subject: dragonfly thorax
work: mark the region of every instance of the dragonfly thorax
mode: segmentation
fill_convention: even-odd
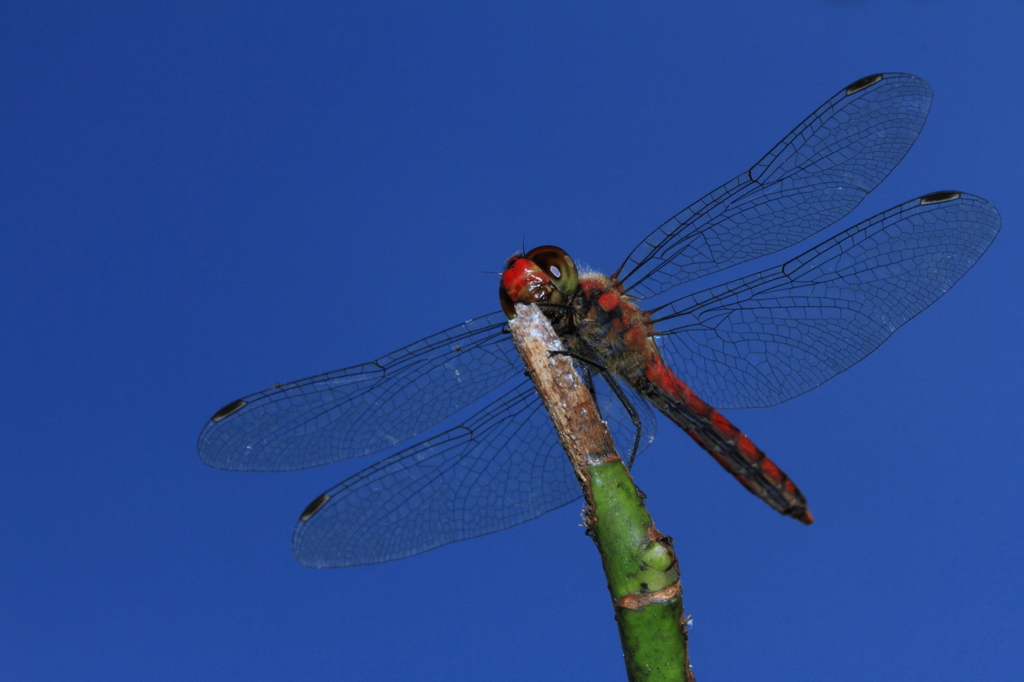
[[[581,355],[596,356],[596,360],[610,371],[631,380],[640,374],[650,358],[658,354],[653,338],[653,326],[647,314],[639,308],[625,292],[621,284],[605,275],[593,273],[584,275],[580,279],[578,291],[572,302],[573,311],[574,333],[570,343],[580,346]]]

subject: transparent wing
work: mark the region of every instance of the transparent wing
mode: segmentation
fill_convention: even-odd
[[[327,568],[385,562],[417,554],[443,545],[499,531],[538,517],[581,497],[580,488],[553,426],[531,382],[523,379],[464,423],[387,458],[345,480],[314,501],[300,519],[293,534],[293,551],[300,562],[311,567]],[[595,382],[603,415],[624,458],[636,431],[632,420],[600,377]],[[639,439],[643,447],[653,439],[653,414],[645,406],[639,420],[645,430]]]
[[[317,512],[297,524],[293,536],[293,551],[302,564],[312,567],[337,567],[384,562],[413,555],[445,544],[494,532],[528,521],[580,497],[579,487],[552,425],[531,383],[525,380],[499,400],[460,425],[372,465],[325,493],[328,499]]]
[[[998,234],[1002,220],[994,206],[978,196],[945,191],[908,201],[849,229],[780,266],[676,300],[656,313],[655,328],[659,342],[677,374],[710,404],[720,408],[764,407],[783,402],[814,388],[867,356],[900,327],[943,295],[976,263]]]
[[[248,396],[223,408],[202,428],[197,447],[202,460],[211,466],[222,469],[276,471],[300,469],[373,453],[393,446],[452,415],[524,370],[509,335],[502,330],[508,319],[500,311],[445,330],[371,362],[282,385]]]
[[[880,74],[856,81],[822,105],[750,169],[703,197],[658,228],[634,249],[620,269],[620,279],[634,296],[652,297],[676,285],[791,246],[842,218],[888,175],[910,149],[924,125],[932,98],[931,88],[923,79],[907,74]]]

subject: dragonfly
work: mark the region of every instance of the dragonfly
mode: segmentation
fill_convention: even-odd
[[[215,413],[200,432],[199,457],[211,467],[236,471],[290,471],[386,452],[387,456],[316,497],[301,514],[291,540],[297,560],[310,567],[342,567],[390,561],[515,526],[581,498],[580,489],[553,427],[513,345],[506,326],[517,302],[537,302],[551,319],[593,395],[628,466],[654,440],[657,409],[687,433],[745,487],[782,514],[810,524],[813,520],[804,496],[788,476],[718,410],[774,406],[811,390],[862,360],[903,325],[946,293],[980,258],[998,235],[1002,220],[991,202],[961,191],[941,191],[915,198],[841,231],[780,264],[709,286],[697,282],[727,269],[790,248],[842,220],[897,166],[918,137],[931,106],[932,90],[922,78],[886,72],[862,78],[833,95],[751,167],[676,214],[643,239],[611,276],[577,271],[571,256],[549,245],[509,258],[499,286],[501,309],[442,331],[372,361],[273,387],[229,403]]]

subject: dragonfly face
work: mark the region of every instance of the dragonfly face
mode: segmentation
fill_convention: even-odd
[[[510,320],[515,317],[514,303],[545,303],[558,305],[568,303],[577,292],[579,275],[574,262],[565,251],[558,247],[549,245],[535,248],[525,254],[516,254],[508,259],[499,289],[499,296],[502,308]]]
[[[641,240],[612,276],[578,273],[572,259],[556,247],[544,246],[510,258],[501,279],[501,310],[444,330],[373,361],[285,384],[233,401],[213,415],[199,435],[198,453],[209,466],[239,471],[293,470],[386,451],[388,456],[323,493],[300,516],[291,544],[299,561],[313,567],[334,567],[388,561],[523,523],[580,497],[574,474],[505,329],[517,301],[539,303],[576,356],[623,456],[628,459],[652,439],[655,407],[683,430],[750,491],[780,513],[810,524],[806,500],[788,476],[718,410],[771,406],[803,394],[857,363],[952,287],[981,257],[998,234],[1002,219],[989,201],[955,190],[918,197],[840,231],[784,263],[713,286],[699,286],[699,278],[795,245],[842,220],[891,172],[918,138],[933,98],[929,84],[910,74],[886,73],[860,79],[824,102],[755,164],[678,213]]]

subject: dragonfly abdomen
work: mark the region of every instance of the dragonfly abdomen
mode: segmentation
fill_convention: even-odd
[[[724,416],[701,399],[663,363],[656,349],[651,350],[643,374],[632,380],[634,388],[689,435],[745,487],[782,514],[790,516],[806,524],[813,523],[813,518],[807,507],[806,499],[789,477],[746,436]]]

